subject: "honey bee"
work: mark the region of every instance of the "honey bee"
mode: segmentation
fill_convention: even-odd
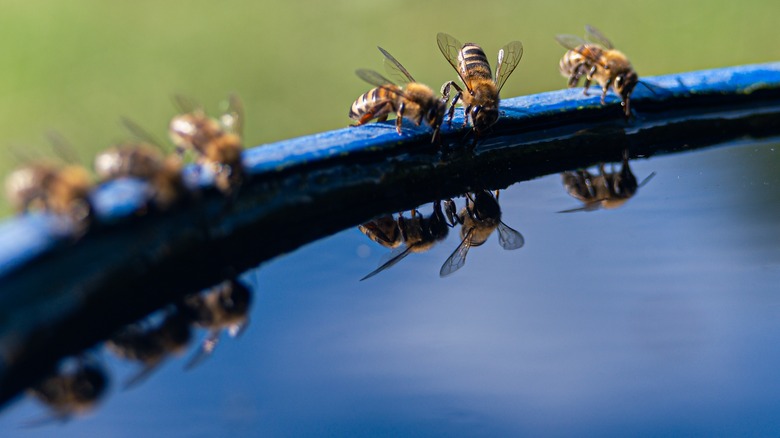
[[[424,120],[433,130],[432,142],[437,141],[440,129],[446,109],[446,100],[438,97],[430,87],[416,81],[404,66],[383,48],[377,47],[384,56],[386,69],[394,76],[399,78],[406,85],[402,87],[397,85],[374,70],[360,69],[356,71],[357,76],[375,87],[362,95],[352,104],[349,114],[350,119],[356,120],[355,126],[363,125],[374,119],[381,122],[387,120],[389,114],[396,113],[396,131],[400,135],[402,131],[402,121],[405,116],[419,127]]]
[[[165,157],[158,148],[144,142],[132,142],[114,146],[98,154],[94,161],[94,169],[101,181],[106,181],[124,177],[131,177],[148,181],[153,191],[152,198],[156,206],[164,210],[179,200],[185,192],[185,188],[181,174],[181,160],[175,156]]]
[[[171,121],[169,127],[169,135],[180,155],[191,149],[197,156],[198,163],[214,172],[216,187],[225,193],[230,193],[243,182],[244,172],[241,160],[241,156],[243,149],[242,141],[243,121],[243,106],[238,96],[232,94],[229,98],[227,111],[218,119],[207,116],[203,108],[180,96],[174,97],[183,114],[176,115]]]
[[[556,39],[567,51],[562,58],[559,64],[559,68],[562,75],[568,78],[568,84],[570,88],[577,85],[581,77],[585,76],[584,89],[584,94],[587,94],[591,81],[596,81],[602,88],[601,104],[605,103],[606,94],[611,86],[614,91],[620,98],[626,117],[630,117],[630,97],[639,80],[638,76],[625,54],[615,49],[610,41],[598,30],[591,26],[586,26],[586,40],[573,35],[557,35]]]
[[[484,51],[479,45],[472,43],[461,44],[457,39],[445,33],[438,33],[437,42],[441,52],[458,74],[461,81],[466,87],[465,91],[453,81],[446,82],[442,87],[442,93],[446,101],[449,97],[450,89],[454,88],[456,92],[449,109],[449,121],[451,125],[455,106],[459,101],[464,107],[464,127],[471,118],[472,124],[477,135],[491,127],[499,118],[499,93],[508,78],[517,66],[523,56],[523,44],[519,41],[511,41],[499,50],[495,78],[492,77],[491,69]]]
[[[82,228],[86,226],[92,213],[92,207],[88,196],[93,186],[91,177],[87,170],[81,166],[75,165],[64,165],[50,161],[37,161],[18,168],[8,175],[5,181],[6,194],[10,203],[15,210],[22,213],[33,211],[43,211],[69,218],[77,227]]]
[[[232,338],[240,335],[249,323],[248,314],[252,298],[251,290],[237,279],[230,279],[205,292],[187,297],[183,303],[190,320],[194,325],[208,330],[208,334],[202,343],[198,351],[185,365],[185,369],[189,369],[195,366],[212,354],[218,344],[221,331],[226,329]]]
[[[398,225],[398,221],[391,215],[385,215],[363,224],[357,228],[372,240],[387,248],[394,249],[401,245],[403,241],[401,231]]]
[[[374,240],[386,247],[395,249],[390,254],[389,259],[372,272],[360,279],[362,281],[374,276],[394,265],[411,253],[421,253],[429,250],[438,242],[446,238],[450,227],[455,225],[447,222],[447,218],[455,216],[451,211],[455,209],[453,201],[449,200],[444,202],[447,210],[447,217],[442,209],[442,203],[438,201],[433,204],[433,213],[427,218],[414,209],[410,219],[400,215],[395,222],[395,228],[387,232],[391,227],[387,216],[380,218],[383,222],[383,228],[380,235],[378,227],[368,227],[362,226],[361,230]]]
[[[28,392],[52,410],[54,419],[64,421],[75,415],[85,413],[93,409],[96,404],[105,393],[109,383],[109,379],[103,367],[95,360],[80,357],[76,361],[75,366],[70,369],[62,367],[33,386],[29,388]]]
[[[131,324],[126,326],[106,342],[106,347],[120,358],[141,363],[142,369],[123,383],[126,389],[137,385],[150,376],[153,371],[170,355],[183,353],[189,343],[191,336],[190,321],[185,314],[178,310],[170,310],[165,313],[162,322],[156,325],[147,320]]]
[[[499,242],[502,248],[506,250],[513,250],[521,248],[525,243],[522,234],[508,226],[501,221],[501,211],[498,201],[498,191],[494,196],[491,192],[484,190],[477,192],[473,195],[467,194],[466,206],[458,213],[458,220],[461,225],[461,235],[462,241],[440,268],[440,277],[445,277],[455,272],[465,264],[467,255],[471,247],[482,245],[494,231],[498,230]]]
[[[639,184],[629,166],[628,154],[625,152],[620,171],[606,172],[604,163],[599,164],[599,175],[594,175],[584,169],[561,173],[562,181],[569,195],[585,203],[582,207],[562,211],[560,212],[592,211],[602,207],[606,209],[613,209],[621,206],[637,193],[639,189],[655,176],[654,171]]]

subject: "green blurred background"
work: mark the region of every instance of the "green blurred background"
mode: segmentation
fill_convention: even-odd
[[[501,94],[508,97],[562,88],[565,84],[556,68],[563,51],[552,38],[556,33],[582,34],[585,23],[599,27],[631,60],[641,76],[780,60],[779,4],[777,0],[725,1],[518,1],[397,1],[393,2],[349,1],[158,1],[110,2],[94,0],[57,1],[53,0],[3,0],[0,9],[0,148],[0,170],[4,175],[20,161],[12,149],[31,149],[44,154],[52,154],[43,134],[55,129],[76,145],[81,159],[89,164],[94,153],[127,136],[117,122],[122,115],[133,119],[159,137],[165,138],[167,122],[175,112],[169,96],[175,93],[187,94],[213,112],[230,91],[241,95],[247,112],[246,145],[257,145],[348,125],[347,110],[354,99],[370,87],[354,75],[355,68],[364,67],[382,70],[382,58],[375,46],[387,48],[421,81],[436,87],[456,76],[439,52],[434,39],[439,30],[482,45],[492,61],[499,47],[514,38],[524,42],[525,56]],[[3,202],[0,212],[9,211]]]

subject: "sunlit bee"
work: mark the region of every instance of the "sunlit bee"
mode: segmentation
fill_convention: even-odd
[[[76,224],[85,225],[88,221],[91,214],[91,206],[88,195],[93,186],[92,178],[85,168],[75,165],[63,165],[46,161],[40,161],[19,167],[6,177],[5,184],[6,194],[9,202],[17,212],[44,211],[67,217],[73,220]]]
[[[250,289],[238,280],[232,279],[223,282],[216,286],[201,293],[190,296],[185,299],[184,308],[191,322],[196,326],[206,329],[208,332],[197,353],[190,359],[185,368],[192,368],[213,353],[219,341],[220,335],[223,330],[227,330],[231,337],[236,337],[240,335],[249,323],[248,314],[252,299],[252,294]]]
[[[85,413],[92,410],[105,393],[109,380],[104,368],[96,361],[79,358],[73,369],[61,369],[43,379],[33,386],[29,388],[28,392],[52,410],[54,419],[61,420],[66,420],[75,415]]]
[[[595,210],[601,207],[607,209],[613,209],[621,206],[635,195],[637,191],[654,177],[654,171],[639,184],[629,166],[628,155],[625,153],[620,171],[606,172],[604,163],[599,165],[599,175],[594,175],[586,170],[569,171],[561,174],[564,186],[569,194],[584,203],[582,207],[560,211],[562,212],[589,211]]]
[[[136,385],[146,379],[169,356],[183,353],[191,339],[191,331],[190,322],[184,314],[178,311],[171,311],[166,313],[162,322],[156,324],[146,321],[131,324],[125,327],[105,343],[107,348],[120,358],[140,363],[143,367],[140,371],[132,376],[125,382],[124,387],[128,388]]]
[[[438,33],[437,38],[438,45],[442,53],[458,74],[461,81],[465,87],[465,91],[453,81],[446,82],[442,88],[442,93],[447,100],[453,87],[456,91],[449,110],[449,122],[453,119],[455,105],[460,102],[464,107],[464,125],[470,119],[477,135],[491,127],[499,118],[499,95],[502,88],[508,78],[518,65],[523,54],[523,46],[520,41],[511,41],[499,50],[495,78],[492,76],[491,69],[484,51],[479,45],[472,43],[461,44],[457,39],[445,33]]]
[[[171,120],[169,127],[169,135],[181,155],[189,149],[197,155],[199,164],[211,168],[215,175],[217,188],[226,193],[230,192],[241,184],[244,174],[241,159],[243,148],[242,141],[243,119],[243,106],[239,98],[235,95],[230,95],[227,111],[218,119],[207,116],[204,110],[181,96],[176,96],[177,103],[183,112]]]
[[[586,40],[573,35],[557,35],[556,39],[567,51],[562,58],[559,64],[560,71],[563,76],[568,78],[568,87],[575,87],[583,76],[585,77],[584,86],[584,92],[586,96],[591,81],[597,82],[602,88],[601,104],[605,103],[606,95],[610,87],[619,95],[626,117],[630,117],[630,97],[639,80],[638,76],[625,54],[615,49],[610,41],[598,30],[591,26],[586,26]]]
[[[498,192],[495,197],[491,192],[483,190],[467,197],[466,205],[458,214],[459,221],[462,225],[461,230],[461,242],[455,250],[444,263],[440,270],[440,277],[450,275],[465,265],[467,255],[471,247],[479,246],[483,244],[494,231],[498,230],[499,243],[503,249],[510,250],[520,249],[524,244],[524,238],[519,232],[504,224],[501,220],[501,211],[498,201]]]
[[[413,209],[410,219],[400,215],[396,222],[400,238],[396,237],[377,240],[369,234],[369,237],[386,247],[395,248],[390,254],[389,259],[373,271],[361,279],[361,281],[370,278],[394,265],[411,253],[420,253],[430,250],[434,245],[447,237],[449,229],[453,224],[448,223],[447,218],[453,216],[454,204],[450,199],[444,203],[447,210],[447,217],[442,209],[442,203],[437,201],[433,205],[433,211],[431,215],[426,217]]]
[[[437,141],[439,131],[446,109],[446,100],[438,97],[430,87],[416,81],[407,70],[392,55],[382,48],[378,48],[385,58],[385,67],[392,76],[399,79],[403,86],[397,85],[374,70],[360,69],[356,71],[357,76],[375,87],[362,95],[352,104],[349,114],[350,119],[356,120],[355,126],[363,125],[374,119],[385,122],[390,114],[396,114],[396,130],[400,136],[402,129],[402,122],[405,117],[419,126],[424,122],[434,130],[432,141]]]
[[[181,161],[179,157],[173,156],[165,157],[157,147],[141,142],[133,142],[115,146],[98,154],[95,158],[94,164],[95,172],[102,181],[106,181],[124,177],[131,177],[148,181],[153,191],[152,197],[156,205],[161,209],[165,209],[179,200],[185,191],[181,173]]]

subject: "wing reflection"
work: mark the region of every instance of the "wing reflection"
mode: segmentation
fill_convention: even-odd
[[[501,211],[498,201],[499,192],[492,193],[486,190],[481,190],[473,193],[467,193],[464,207],[458,212],[455,202],[451,200],[433,202],[433,211],[430,216],[424,216],[416,209],[411,211],[411,217],[407,218],[401,214],[395,220],[392,215],[385,215],[359,226],[360,231],[384,247],[394,249],[379,267],[361,279],[365,280],[393,266],[410,254],[427,251],[447,237],[449,228],[461,225],[461,241],[455,250],[442,265],[439,275],[443,277],[452,274],[464,265],[470,248],[482,245],[494,232],[498,231],[499,243],[506,250],[518,249],[524,245],[524,238],[521,234],[501,221]]]
[[[606,172],[604,163],[599,164],[599,173],[595,175],[585,169],[563,172],[561,175],[563,184],[569,195],[582,202],[584,206],[560,211],[562,213],[581,211],[592,211],[600,208],[613,209],[620,207],[636,194],[638,190],[655,176],[654,172],[647,176],[640,184],[629,167],[628,151],[625,150],[623,157],[620,170],[614,171],[614,165],[611,172]]]

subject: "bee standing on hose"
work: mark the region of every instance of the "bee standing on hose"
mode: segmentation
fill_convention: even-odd
[[[243,108],[241,101],[236,95],[230,95],[227,110],[218,120],[207,116],[203,108],[180,96],[175,97],[176,101],[182,112],[171,120],[169,127],[169,135],[181,155],[188,150],[194,151],[198,158],[198,163],[209,168],[214,172],[216,185],[222,192],[230,193],[242,183],[244,175],[241,159],[242,150]]]
[[[449,122],[451,123],[454,113],[455,106],[459,101],[464,107],[464,126],[470,118],[477,136],[495,124],[499,117],[499,93],[508,78],[517,66],[523,56],[523,44],[519,41],[511,41],[499,50],[495,78],[492,77],[491,69],[484,51],[479,45],[472,43],[461,44],[457,39],[445,33],[438,33],[437,42],[441,52],[458,74],[461,81],[465,86],[465,91],[453,81],[446,82],[442,88],[443,98],[448,99],[451,88],[455,88],[456,92],[449,110]]]
[[[179,157],[173,156],[165,157],[158,148],[145,142],[132,142],[114,146],[100,153],[95,157],[94,164],[95,171],[102,182],[125,177],[137,178],[148,182],[152,190],[151,199],[157,207],[164,210],[181,199],[185,189],[181,174],[181,161]]]
[[[6,177],[5,184],[6,194],[10,203],[17,212],[43,211],[55,214],[72,220],[74,225],[82,231],[86,228],[92,213],[92,207],[88,196],[93,186],[92,178],[86,169],[78,165],[65,165],[45,160],[31,163],[18,168]]]
[[[406,84],[402,87],[397,85],[374,70],[360,69],[356,71],[357,76],[375,87],[362,95],[352,104],[349,114],[350,119],[356,120],[355,126],[363,125],[374,119],[385,121],[391,113],[396,113],[396,131],[400,136],[404,116],[409,119],[419,127],[424,120],[433,130],[432,142],[437,142],[446,107],[446,100],[436,96],[433,90],[429,87],[416,81],[407,70],[388,52],[379,46],[378,48],[385,58],[385,66],[388,71]]]
[[[568,87],[576,87],[581,77],[585,76],[584,89],[584,94],[587,94],[591,81],[596,81],[602,88],[601,104],[604,104],[606,95],[611,85],[615,93],[619,95],[626,117],[630,117],[630,97],[639,80],[638,76],[625,54],[615,49],[610,41],[598,30],[591,26],[586,26],[586,40],[573,35],[557,35],[556,39],[567,51],[562,58],[559,64],[560,71],[563,76],[568,78]]]

